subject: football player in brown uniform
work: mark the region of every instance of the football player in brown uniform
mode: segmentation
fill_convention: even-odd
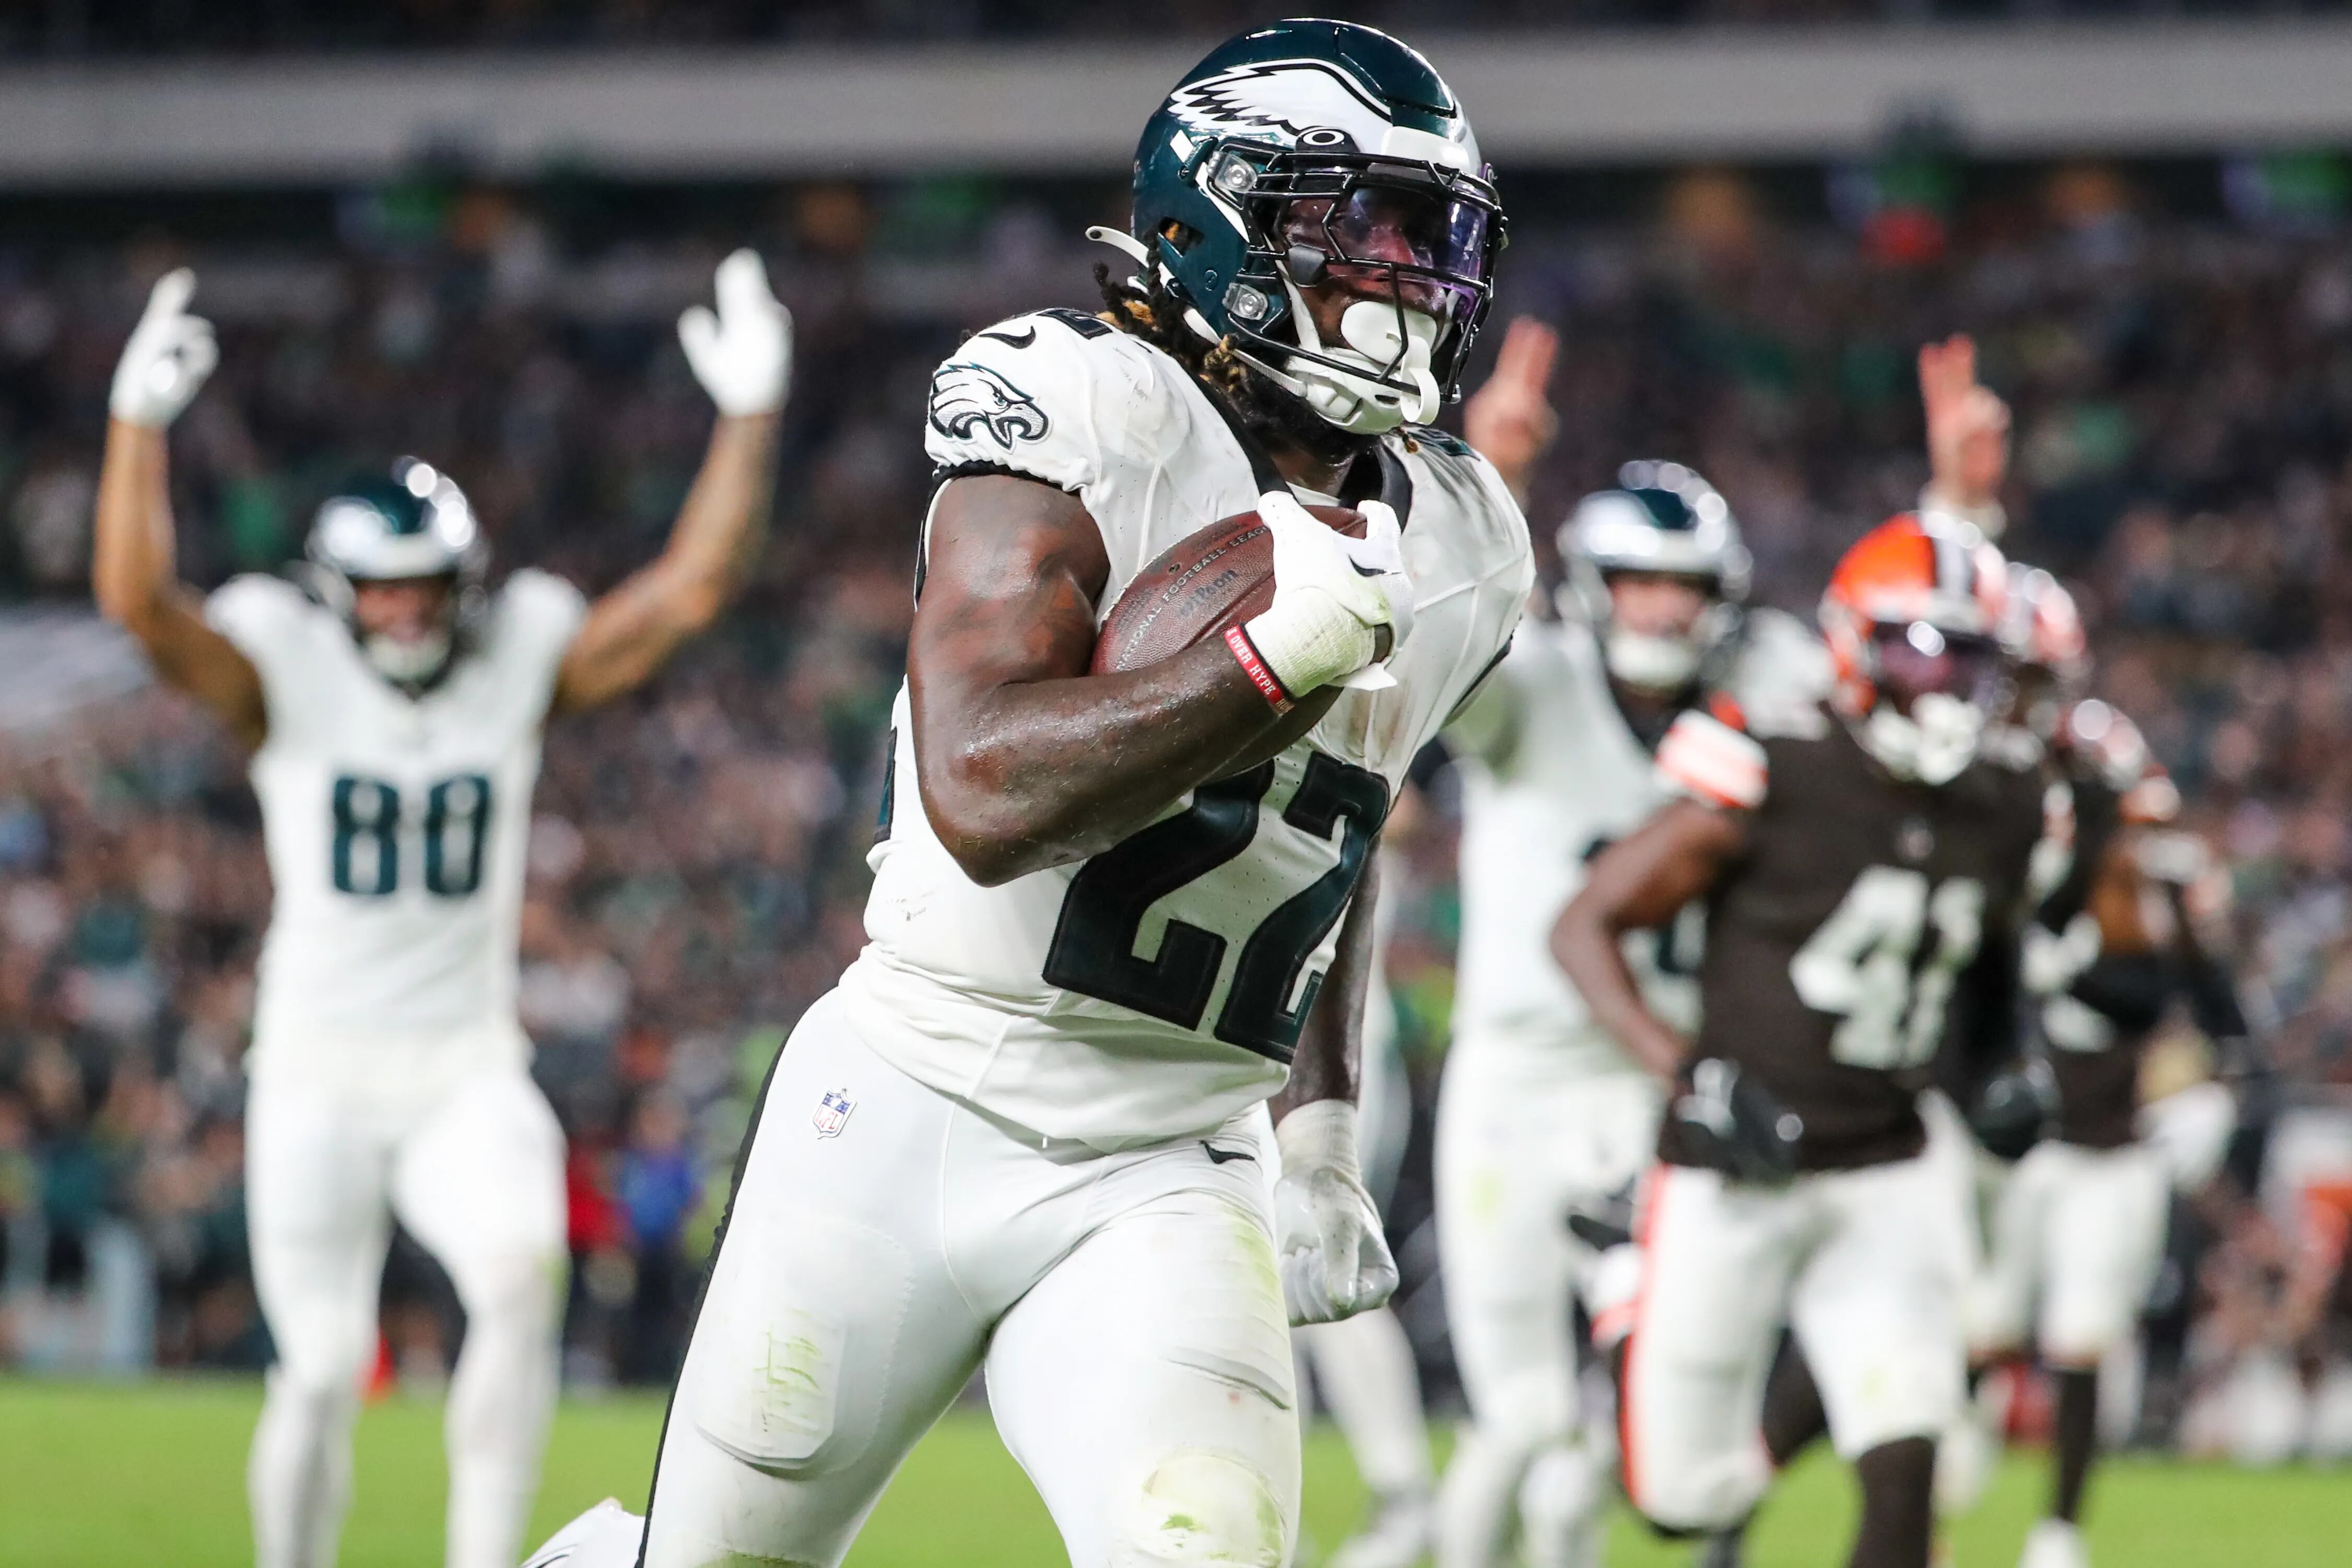
[[[2044,810],[2041,775],[1980,754],[1979,742],[2004,694],[1999,632],[2007,568],[1967,524],[1904,514],[1865,535],[1838,565],[1821,610],[1839,675],[1833,702],[1801,728],[1745,731],[1734,714],[1685,713],[1659,749],[1659,768],[1684,794],[1601,855],[1554,931],[1554,952],[1598,1019],[1675,1088],[1641,1207],[1644,1282],[1621,1361],[1623,1469],[1628,1496],[1656,1527],[1678,1533],[1724,1529],[1746,1517],[1768,1486],[1772,1468],[1758,1432],[1767,1374],[1784,1324],[1792,1329],[1820,1385],[1837,1452],[1856,1465],[1864,1499],[1853,1568],[1926,1568],[1936,1437],[1958,1414],[1965,1372],[1959,1196],[1926,1159],[1917,1096],[1946,1033],[1946,1007],[1965,972],[2011,976]],[[1686,1041],[1645,1006],[1620,946],[1627,932],[1659,927],[1696,900],[1709,915],[1698,1036]]]
[[[2013,570],[2007,642],[2016,664],[2016,714],[2047,747],[2048,767],[2071,792],[2074,840],[2071,864],[2025,931],[2023,976],[2037,1009],[2054,1105],[2044,1139],[2027,1151],[2002,1185],[1970,1330],[1979,1364],[2036,1346],[2057,1385],[2050,1512],[2028,1536],[2020,1568],[2087,1568],[2077,1521],[2096,1443],[2098,1364],[2131,1332],[2160,1258],[2168,1203],[2166,1161],[2137,1132],[2141,1056],[2172,1000],[2184,996],[2199,1028],[2224,1049],[2242,1045],[2248,1030],[2228,969],[2218,960],[2221,878],[2200,840],[2169,829],[2179,796],[2132,722],[2100,700],[2078,700],[2089,672],[2081,620],[2068,592],[2044,570]]]

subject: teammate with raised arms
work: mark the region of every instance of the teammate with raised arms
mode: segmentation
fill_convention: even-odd
[[[508,1568],[520,1547],[556,1393],[565,1241],[562,1133],[527,1071],[530,1048],[515,1015],[516,966],[530,806],[547,717],[627,693],[721,612],[761,536],[791,363],[791,324],[753,253],[740,250],[718,268],[716,312],[698,305],[678,324],[688,362],[721,414],[664,554],[591,605],[561,579],[525,569],[489,591],[487,544],[462,491],[448,475],[413,458],[345,486],[319,509],[297,581],[241,576],[204,601],[176,580],[166,432],[216,365],[212,328],[187,311],[196,280],[184,269],[159,281],[116,371],[96,523],[94,581],[99,605],[140,642],[163,680],[199,698],[251,752],[276,903],[260,964],[247,1121],[248,1213],[257,1291],[278,1353],[250,1460],[249,1485],[259,1568],[321,1568],[333,1561],[350,1486],[350,1430],[377,1342],[377,1284],[394,1216],[447,1269],[467,1318],[447,1409],[449,1568]]]

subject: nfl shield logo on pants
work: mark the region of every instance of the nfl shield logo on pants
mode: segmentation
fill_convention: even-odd
[[[821,1137],[835,1136],[841,1132],[855,1104],[845,1089],[824,1092],[813,1116],[813,1124]]]

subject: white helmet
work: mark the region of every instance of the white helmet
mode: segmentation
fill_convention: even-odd
[[[1559,546],[1573,591],[1601,637],[1609,672],[1630,687],[1656,692],[1676,692],[1698,678],[1709,656],[1736,636],[1749,585],[1751,563],[1727,501],[1703,478],[1682,463],[1645,461],[1628,462],[1619,472],[1621,487],[1584,497],[1559,533]],[[1714,601],[1686,633],[1677,636],[1645,634],[1615,625],[1606,580],[1623,571],[1685,577],[1706,584]]]
[[[443,674],[482,607],[488,553],[471,507],[457,484],[428,464],[404,456],[394,463],[388,480],[367,476],[346,484],[320,506],[306,541],[303,577],[312,594],[344,619],[369,662],[388,680],[409,688],[427,685]],[[451,588],[442,624],[424,638],[409,641],[366,633],[355,620],[355,582],[450,578]]]

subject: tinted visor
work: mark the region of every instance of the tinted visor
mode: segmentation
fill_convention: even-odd
[[[1496,235],[1496,214],[1490,199],[1424,179],[1370,169],[1306,169],[1267,181],[1270,234],[1286,251],[1304,247],[1322,256],[1332,279],[1357,292],[1393,296],[1444,322],[1466,318],[1486,293]]]
[[[1948,632],[1926,622],[1876,623],[1871,632],[1880,684],[1906,710],[1915,698],[1935,692],[1992,709],[1999,695],[2002,675],[2002,655],[1996,641],[1989,637]]]

